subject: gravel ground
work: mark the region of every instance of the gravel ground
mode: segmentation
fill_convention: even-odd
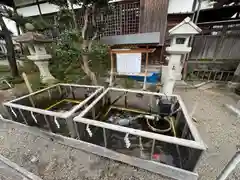
[[[142,170],[104,158],[62,145],[53,142],[47,139],[33,135],[15,128],[17,126],[11,125],[6,128],[2,122],[0,125],[0,153],[4,156],[8,158],[29,171],[39,176],[45,180],[82,180],[80,179],[89,180],[114,180],[116,179],[123,180],[165,179],[161,176]]]
[[[110,179],[121,180],[130,179],[139,180],[143,179],[154,180],[169,180],[169,179],[140,169],[106,159],[50,141],[49,139],[44,139],[24,131],[19,128],[11,127],[6,128],[5,124],[0,122],[0,153],[14,162],[46,180],[73,180],[86,179],[90,180],[97,179],[101,180]],[[176,93],[181,95],[189,111],[191,111],[195,102],[199,102],[196,110],[194,116],[197,120],[196,125],[202,137],[208,148],[202,157],[196,170],[199,174],[201,180],[214,180],[234,154],[240,145],[240,121],[223,106],[224,103],[232,104],[236,103],[237,97],[233,97],[226,95],[225,91],[215,90],[210,90],[202,91],[194,89],[177,89]],[[238,169],[232,176],[231,180],[237,180],[240,174]]]
[[[197,101],[197,108],[193,116],[197,119],[196,125],[203,140],[208,148],[202,157],[200,161],[196,170],[199,174],[201,180],[215,180],[222,170],[224,168],[240,146],[240,119],[230,112],[223,104],[230,104],[234,105],[240,98],[236,96],[226,95],[230,93],[228,93],[223,90],[210,90],[202,91],[194,89],[188,90],[181,89],[177,90],[177,94],[181,95],[189,112],[190,112]],[[240,180],[240,171],[235,171],[233,176],[232,176],[231,180]],[[238,173],[238,177],[234,176]]]

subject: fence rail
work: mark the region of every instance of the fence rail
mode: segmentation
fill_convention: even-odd
[[[239,46],[240,48],[240,35],[202,35],[194,37],[194,39],[192,51],[190,55],[190,59],[192,60],[205,59],[219,60],[226,59],[240,59]]]
[[[233,77],[234,73],[234,71],[226,71],[210,70],[205,70],[197,69],[195,70],[194,70],[189,73],[188,80],[210,80],[224,82],[231,81]]]

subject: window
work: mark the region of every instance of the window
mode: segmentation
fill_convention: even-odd
[[[176,44],[184,44],[186,39],[187,38],[179,37],[181,38],[176,38]]]

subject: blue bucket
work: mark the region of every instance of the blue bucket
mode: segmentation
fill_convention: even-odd
[[[153,72],[155,73],[151,73],[148,77],[147,75],[147,83],[150,83],[155,84],[160,82],[160,77],[161,79],[160,73],[159,73]],[[128,76],[129,78],[137,81],[144,82],[144,76]]]

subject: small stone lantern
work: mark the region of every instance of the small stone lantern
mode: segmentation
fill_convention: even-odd
[[[163,68],[163,75],[162,73],[163,79],[163,93],[170,95],[172,94],[176,79],[177,80],[181,80],[182,76],[181,71],[182,73],[183,62],[180,62],[187,53],[191,52],[192,47],[188,47],[190,37],[194,35],[198,34],[202,31],[197,25],[193,23],[189,17],[187,17],[180,23],[171,29],[169,31],[169,35],[171,38],[171,42],[170,46],[166,48],[166,52],[167,51],[169,55],[169,59],[168,66],[164,67]]]
[[[16,41],[20,43],[26,44],[30,54],[27,58],[35,63],[39,69],[41,78],[41,82],[45,84],[51,84],[57,81],[51,74],[48,67],[49,61],[52,57],[50,54],[47,54],[44,44],[52,42],[52,40],[51,39],[47,39],[44,35],[34,32],[26,32],[19,36],[14,39]]]

